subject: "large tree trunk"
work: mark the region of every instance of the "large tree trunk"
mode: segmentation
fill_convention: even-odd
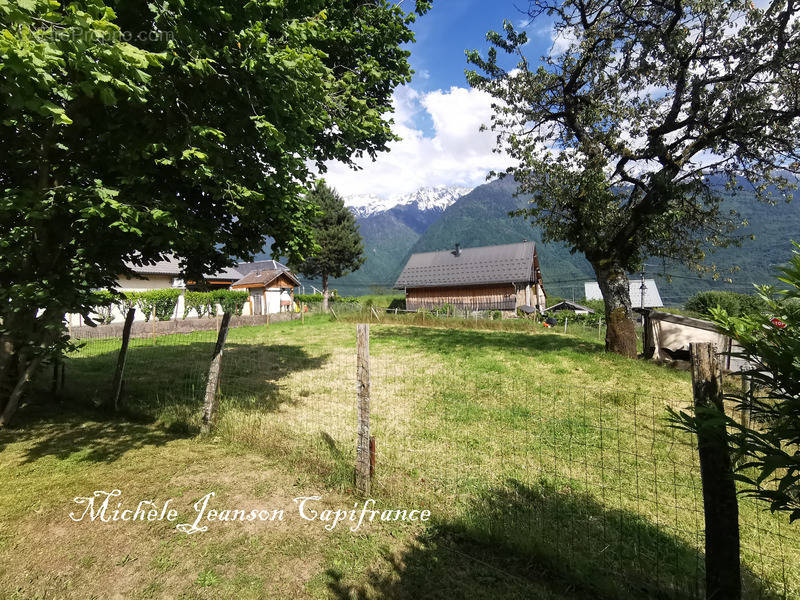
[[[34,310],[23,313],[3,314],[4,326],[16,335],[0,338],[0,429],[10,422],[19,406],[28,385],[35,375],[45,356],[56,351],[63,329],[63,314],[53,317],[53,311],[45,311],[40,315]]]
[[[635,329],[635,323],[631,304],[629,280],[625,269],[613,261],[603,261],[592,264],[605,302],[606,312],[606,350],[631,358],[637,358],[637,341]]]
[[[328,275],[323,273],[322,278],[322,284],[323,290],[322,297],[323,295],[322,302],[322,313],[328,313],[329,298],[328,283]]]

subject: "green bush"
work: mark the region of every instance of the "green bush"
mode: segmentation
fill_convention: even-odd
[[[394,298],[390,303],[388,307],[389,309],[394,310],[394,309],[405,310],[406,308],[406,300],[403,298]]]
[[[95,319],[101,324],[108,324],[112,322],[114,318],[113,312],[115,307],[120,303],[120,296],[116,294],[112,293],[107,290],[99,290],[95,292],[96,302],[93,312],[99,318]]]
[[[297,294],[293,297],[297,303],[305,303],[310,304],[321,303],[323,299],[322,294]],[[359,299],[355,297],[346,297],[335,295],[332,292],[329,296],[329,302],[346,303],[358,303]]]
[[[578,303],[595,311],[596,314],[600,314],[604,319],[605,315],[606,308],[604,300],[593,300],[583,299]]]
[[[557,296],[547,296],[546,299],[546,307],[550,307],[555,305],[565,300],[561,297]]]
[[[321,303],[323,298],[322,299],[322,294],[296,294],[294,297],[295,301],[299,303],[307,303],[311,304],[316,303]]]
[[[247,291],[232,290],[218,290],[209,292],[217,305],[217,303],[221,306],[223,313],[229,312],[233,315],[241,316],[244,305],[248,302],[249,294]]]
[[[239,317],[242,313],[244,305],[248,303],[249,292],[245,291],[220,289],[207,292],[187,291],[184,297],[184,320],[188,315],[194,309],[200,318],[207,316],[212,317],[217,315],[217,303],[221,306],[223,313],[228,312]]]
[[[696,294],[687,300],[684,306],[685,309],[704,317],[710,317],[713,309],[720,308],[730,316],[736,317],[762,313],[766,306],[764,300],[758,296],[725,291],[705,291]]]
[[[778,292],[771,286],[759,287],[759,297],[765,308],[758,312],[736,317],[722,309],[712,308],[712,319],[722,331],[737,341],[743,349],[742,356],[754,367],[746,372],[752,384],[749,392],[732,394],[728,397],[738,418],[722,415],[731,431],[730,442],[737,460],[737,479],[744,484],[744,493],[769,503],[770,510],[785,512],[791,521],[800,519],[800,360],[800,245],[795,244],[796,248],[788,266],[781,268],[779,280],[789,288]],[[696,431],[698,426],[695,414],[673,413],[673,419],[690,431]],[[738,417],[742,410],[750,413],[750,419],[742,423]]]
[[[782,306],[782,310],[787,319],[796,323],[800,323],[800,297],[796,297],[794,298],[789,298],[783,301]]]
[[[147,322],[154,313],[157,320],[164,321],[172,320],[182,290],[178,289],[158,289],[139,292],[135,292],[127,296],[135,296],[136,304],[143,312]]]
[[[433,308],[432,308],[430,312],[435,315],[442,316],[451,316],[455,315],[455,308],[453,304],[449,303],[445,303],[441,305]]]
[[[210,292],[186,291],[184,295],[184,312],[183,317],[185,320],[193,309],[196,312],[199,318],[209,315],[215,314],[215,306]]]

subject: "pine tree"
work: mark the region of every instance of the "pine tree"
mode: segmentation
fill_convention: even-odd
[[[338,193],[320,180],[306,197],[320,210],[312,226],[318,247],[311,255],[302,262],[290,263],[293,269],[307,277],[320,277],[322,281],[323,295],[323,312],[327,312],[329,296],[328,282],[330,277],[338,278],[358,269],[365,262],[364,249],[358,226],[353,215],[345,206],[344,201]]]

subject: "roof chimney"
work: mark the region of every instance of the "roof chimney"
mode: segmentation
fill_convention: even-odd
[[[460,256],[461,252],[460,243],[456,243],[455,245],[455,249],[452,253],[453,255],[457,257]]]

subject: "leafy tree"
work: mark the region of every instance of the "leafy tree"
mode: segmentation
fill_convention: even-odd
[[[148,264],[170,253],[180,258],[185,278],[202,280],[203,275],[259,252],[267,235],[274,239],[273,252],[297,257],[312,245],[309,221],[315,211],[304,195],[313,169],[325,170],[323,162],[334,159],[351,164],[354,157],[383,151],[394,137],[385,115],[391,111],[391,90],[410,79],[409,52],[401,47],[414,39],[410,27],[414,17],[387,0],[223,0],[213,3],[197,0],[153,3],[113,0],[0,2],[0,263],[0,409],[12,415],[26,382],[46,355],[67,347],[62,321],[66,312],[90,315],[96,289],[114,289],[119,276],[131,274],[129,264]],[[418,0],[415,12],[423,14],[430,2]]]
[[[713,319],[723,332],[735,339],[743,348],[742,356],[754,366],[745,373],[752,383],[749,392],[728,396],[736,413],[750,415],[749,419],[724,417],[732,434],[729,441],[737,457],[737,478],[745,484],[745,493],[770,503],[771,510],[786,512],[792,521],[800,517],[800,361],[800,311],[796,310],[800,292],[800,245],[795,244],[797,249],[788,266],[781,269],[779,280],[788,285],[788,289],[779,291],[770,286],[761,286],[759,294],[766,307],[763,312],[746,314],[740,317],[729,315],[723,308],[711,308]],[[694,431],[697,425],[693,415],[682,412],[674,416],[683,427]]]
[[[765,307],[762,299],[758,296],[725,291],[706,291],[697,293],[688,299],[684,305],[685,309],[705,317],[711,316],[713,308],[719,307],[724,309],[729,316],[740,316],[763,311]]]
[[[329,297],[328,282],[329,277],[338,278],[358,269],[365,261],[363,243],[354,217],[338,193],[320,180],[308,194],[308,200],[318,207],[318,213],[313,225],[318,249],[303,261],[290,261],[290,267],[308,277],[320,277],[322,281],[322,310],[327,313]]]
[[[709,2],[702,0],[647,1],[635,0],[533,0],[527,10],[532,22],[554,22],[557,42],[539,65],[531,65],[523,51],[528,37],[506,22],[504,34],[490,32],[487,37],[492,46],[485,58],[476,51],[468,52],[468,61],[478,69],[467,74],[471,85],[490,93],[497,101],[491,127],[498,133],[498,148],[508,153],[514,164],[504,173],[514,176],[520,193],[533,194],[531,206],[519,212],[541,226],[547,240],[565,241],[573,252],[582,252],[592,266],[606,302],[607,350],[635,357],[636,347],[627,273],[638,269],[646,257],[663,257],[698,266],[709,246],[733,242],[737,216],[720,212],[720,196],[713,184],[722,180],[733,188],[751,184],[760,199],[788,198],[800,165],[797,140],[800,135],[800,6],[790,0],[773,0],[763,9],[748,0]],[[498,49],[519,56],[517,67],[508,71],[498,61]]]

